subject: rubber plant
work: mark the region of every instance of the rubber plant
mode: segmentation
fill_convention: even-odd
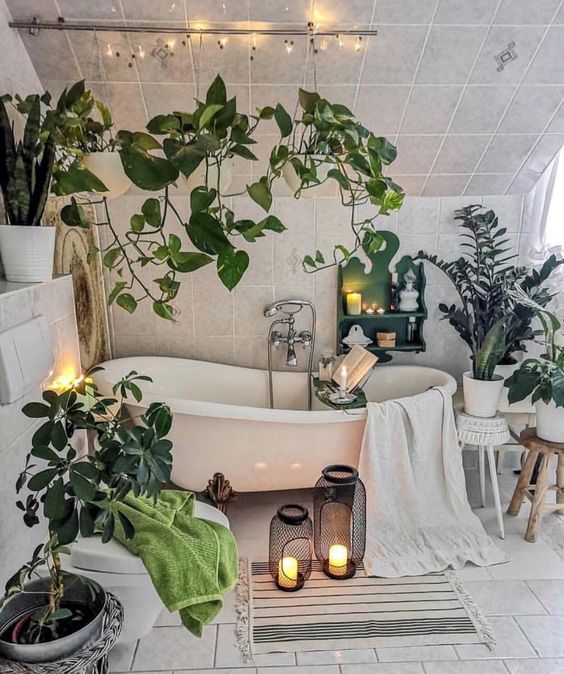
[[[27,490],[27,496],[15,504],[23,513],[23,520],[28,527],[38,526],[40,508],[47,523],[49,540],[36,548],[30,561],[23,565],[8,581],[0,609],[17,596],[26,592],[26,583],[34,577],[40,567],[47,566],[50,580],[49,603],[35,610],[20,637],[20,643],[37,643],[56,639],[63,627],[68,630],[68,621],[80,622],[81,616],[72,607],[64,606],[65,584],[70,578],[61,568],[61,555],[68,553],[68,546],[80,535],[90,537],[96,529],[102,531],[102,541],[107,542],[112,538],[116,521],[113,506],[129,493],[157,498],[162,484],[169,480],[172,462],[171,453],[172,443],[165,437],[171,427],[172,417],[169,408],[161,403],[152,403],[141,417],[130,417],[125,403],[130,395],[137,403],[143,398],[139,383],[151,379],[132,371],[113,387],[113,396],[100,393],[88,377],[102,368],[93,368],[81,382],[65,391],[45,390],[42,402],[30,402],[23,407],[23,413],[29,418],[42,421],[33,436],[24,467],[16,483],[17,493]],[[86,455],[79,451],[77,441],[85,430],[95,432],[98,444],[94,453]],[[122,513],[117,512],[119,523],[129,539],[134,535],[134,527]]]
[[[350,210],[350,226],[355,238],[352,250],[341,244],[336,245],[331,254],[331,259],[327,262],[321,250],[307,256],[303,260],[304,271],[311,272],[347,262],[351,255],[361,248],[368,254],[379,251],[384,239],[377,233],[375,222],[377,217],[399,209],[403,203],[404,195],[402,188],[390,178],[384,175],[384,169],[395,160],[397,153],[395,146],[385,138],[376,136],[363,126],[346,106],[328,101],[315,92],[299,89],[299,114],[294,120],[279,103],[276,107],[263,109],[261,115],[274,117],[280,131],[280,142],[274,147],[270,156],[270,167],[275,176],[280,177],[289,170],[296,173],[298,186],[294,197],[299,198],[303,193],[326,182],[333,182],[337,185],[342,204]],[[374,215],[369,217],[359,217],[358,208],[366,203],[374,206]]]
[[[155,313],[166,319],[174,319],[174,300],[180,288],[182,276],[214,262],[220,279],[230,291],[239,283],[249,264],[249,254],[238,247],[238,242],[254,242],[268,231],[278,233],[286,229],[280,220],[270,213],[272,202],[272,183],[276,176],[270,170],[258,180],[246,186],[245,193],[264,210],[265,216],[257,221],[238,218],[226,199],[237,194],[222,194],[221,179],[224,163],[234,157],[249,161],[258,160],[250,148],[255,142],[253,135],[260,121],[268,116],[268,111],[252,117],[238,111],[236,97],[228,98],[224,81],[217,75],[206,93],[205,101],[197,101],[193,112],[174,112],[151,119],[147,126],[148,134],[119,131],[117,140],[124,167],[132,182],[143,190],[162,192],[159,196],[152,196],[145,200],[139,213],[132,214],[128,231],[121,238],[112,224],[110,213],[104,200],[105,220],[100,224],[109,226],[113,237],[103,252],[103,264],[118,276],[108,299],[132,313],[143,299],[150,298]],[[184,186],[182,180],[200,171],[205,166],[202,182],[191,190],[188,210],[182,213],[171,197],[171,188]],[[90,226],[79,201],[75,198],[63,209],[61,218],[70,226]],[[152,285],[144,282],[142,270],[150,265],[159,270]],[[170,232],[170,219],[175,222],[174,228],[179,234]],[[161,150],[164,156],[154,156],[154,150]],[[162,144],[154,136],[164,136]]]
[[[534,338],[539,332],[533,330],[530,325],[536,313],[527,304],[514,298],[518,296],[512,290],[518,288],[521,292],[520,297],[528,297],[545,307],[553,296],[542,285],[562,262],[553,255],[546,260],[539,271],[516,267],[511,263],[517,256],[509,253],[509,241],[506,237],[507,229],[501,226],[494,211],[484,209],[479,205],[470,205],[455,212],[455,217],[461,229],[463,256],[448,262],[435,255],[419,251],[418,258],[428,261],[442,271],[449,279],[456,290],[460,300],[460,304],[439,304],[439,309],[469,347],[472,355],[473,375],[476,379],[490,380],[493,376],[496,365],[503,362],[511,362],[512,354],[526,348],[525,342]]]

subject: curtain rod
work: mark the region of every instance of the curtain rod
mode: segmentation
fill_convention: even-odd
[[[35,17],[31,20],[18,20],[10,21],[8,25],[13,28],[29,30],[30,34],[35,35],[41,30],[103,32],[136,33],[155,33],[197,35],[250,35],[299,36],[309,37],[316,36],[378,36],[378,31],[374,29],[362,29],[356,30],[332,28],[312,29],[308,26],[302,29],[292,28],[222,28],[211,25],[207,28],[202,28],[159,25],[147,25],[136,23],[129,24],[125,23],[99,24],[92,22],[67,22],[63,17],[56,21],[39,21]]]

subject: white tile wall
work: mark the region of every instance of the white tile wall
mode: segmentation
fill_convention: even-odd
[[[38,422],[23,416],[21,409],[25,403],[41,398],[41,387],[37,387],[22,399],[10,405],[0,405],[0,510],[2,517],[0,524],[0,587],[4,586],[5,581],[27,560],[33,549],[41,540],[44,534],[41,526],[29,530],[23,523],[21,513],[14,505],[16,499],[15,486],[16,479],[24,464],[26,454],[31,447],[31,438]],[[80,373],[80,364],[71,276],[57,278],[47,283],[17,288],[18,284],[0,284],[0,329],[6,329],[38,315],[45,315],[50,325],[53,341],[55,363],[52,378],[67,372]]]
[[[182,313],[174,326],[152,316],[149,306],[142,305],[131,318],[118,307],[112,307],[114,344],[117,355],[163,355],[187,357],[261,368],[266,365],[266,337],[269,321],[262,316],[262,309],[267,303],[292,296],[313,300],[318,312],[317,354],[335,350],[336,269],[313,274],[304,274],[300,264],[301,257],[319,248],[328,253],[336,243],[350,244],[349,215],[337,199],[329,197],[296,201],[291,197],[277,197],[274,202],[274,211],[289,228],[281,235],[268,236],[257,244],[245,245],[251,257],[249,269],[238,287],[230,294],[218,281],[213,265],[185,278],[182,298],[176,302]],[[526,231],[527,223],[522,221],[523,195],[483,196],[469,197],[408,197],[399,213],[381,220],[380,228],[398,232],[401,246],[398,255],[415,254],[421,249],[450,258],[460,255],[460,242],[453,216],[456,209],[472,203],[481,203],[494,209],[510,234],[512,247],[518,251],[522,229]],[[446,322],[439,320],[438,301],[454,302],[457,298],[446,277],[426,264],[429,318],[425,325],[427,351],[422,354],[395,354],[393,362],[418,364],[443,368],[459,378],[468,365],[468,354],[462,342]],[[125,220],[139,205],[138,197],[124,197],[111,205],[118,218]],[[235,209],[247,209],[252,216],[252,206],[246,200],[236,200]],[[298,356],[303,367],[306,359],[299,349]]]

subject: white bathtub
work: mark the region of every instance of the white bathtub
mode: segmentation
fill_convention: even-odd
[[[276,409],[269,409],[266,371],[198,361],[163,357],[130,357],[102,363],[105,370],[95,376],[101,390],[109,394],[111,385],[133,369],[152,377],[153,383],[143,385],[145,407],[152,402],[165,401],[175,416],[169,437],[174,444],[172,481],[180,487],[197,491],[203,489],[215,472],[224,473],[236,491],[257,491],[306,488],[315,484],[324,466],[335,463],[357,465],[367,410],[339,411],[329,409],[314,398],[314,410],[307,412],[307,377],[306,373],[274,372],[274,393]],[[420,393],[435,385],[444,385],[454,394],[457,382],[448,374],[425,366],[377,366],[365,388],[367,400],[377,402]]]

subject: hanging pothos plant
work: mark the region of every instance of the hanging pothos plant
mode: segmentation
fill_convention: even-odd
[[[258,160],[249,147],[256,143],[252,136],[264,115],[250,116],[237,111],[236,97],[228,99],[225,84],[218,75],[207,91],[205,101],[197,101],[194,112],[176,112],[155,117],[146,125],[150,134],[121,131],[116,136],[125,171],[134,184],[146,191],[163,191],[158,197],[150,197],[143,204],[140,212],[131,215],[129,231],[121,238],[112,224],[107,203],[104,199],[105,221],[99,224],[109,226],[112,235],[110,244],[103,250],[103,262],[106,267],[115,271],[119,277],[108,299],[132,313],[142,299],[150,298],[155,312],[166,319],[174,319],[173,302],[180,288],[181,275],[215,262],[218,275],[224,285],[231,290],[238,284],[250,263],[246,250],[237,249],[237,241],[253,242],[267,231],[282,232],[286,227],[271,213],[273,173],[269,170],[267,174],[246,187],[246,192],[265,212],[265,217],[256,222],[247,218],[239,219],[225,200],[226,194],[222,177],[224,168],[236,156],[248,161]],[[73,197],[71,203],[63,208],[62,218],[67,225],[87,227],[89,223],[79,200]],[[186,178],[197,185],[190,190],[189,211],[183,212],[171,198],[170,186],[184,187]],[[142,269],[152,264],[163,271],[150,285]],[[168,232],[168,218],[174,219],[186,233],[186,239]],[[154,150],[160,150],[165,156],[154,156]],[[154,136],[166,136],[161,144]]]
[[[335,246],[329,262],[319,249],[313,256],[307,255],[303,261],[304,270],[310,272],[347,262],[351,255],[361,248],[368,254],[378,252],[384,241],[377,232],[375,222],[376,217],[400,209],[405,195],[401,187],[383,173],[384,168],[396,159],[397,150],[386,138],[376,136],[363,126],[346,106],[329,102],[318,94],[299,89],[299,102],[302,114],[294,120],[279,103],[275,108],[262,109],[261,115],[274,117],[281,134],[280,143],[271,151],[270,166],[274,176],[284,176],[297,198],[329,180],[337,184],[342,204],[350,209],[350,225],[355,238],[352,250],[340,244]],[[375,207],[374,215],[368,218],[359,218],[358,207],[369,203]]]

